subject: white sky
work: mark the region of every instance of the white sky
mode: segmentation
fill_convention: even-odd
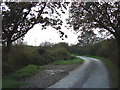
[[[65,27],[63,27],[67,24],[66,23],[65,19],[68,18],[69,14],[69,10],[67,10],[66,9],[65,14],[60,14],[62,15],[61,18],[63,22],[63,24],[61,28],[62,28],[61,31],[62,31],[66,34],[65,35],[69,36],[66,38],[65,37],[63,41],[60,37],[60,36],[59,32],[50,26],[43,30],[41,30],[41,25],[38,24],[36,25],[30,30],[28,32],[25,36],[24,38],[24,42],[28,43],[26,44],[28,45],[39,46],[41,43],[46,42],[57,43],[61,42],[65,42],[69,44],[69,45],[72,44],[77,44],[78,42],[77,38],[80,33],[78,33],[76,34],[74,30],[70,29],[68,29]],[[101,36],[105,37],[104,34],[105,33],[101,33],[100,35],[99,31],[98,33],[99,29],[96,29],[95,31],[96,35],[97,33],[99,37],[103,37]],[[43,16],[46,17],[46,15]],[[101,35],[102,34],[104,35]]]
[[[57,43],[61,42],[65,42],[69,44],[69,45],[72,44],[77,44],[78,40],[77,39],[77,34],[75,34],[75,31],[68,29],[65,27],[63,27],[67,24],[66,23],[65,19],[68,18],[69,14],[68,9],[67,11],[66,9],[65,14],[60,14],[62,15],[61,18],[63,21],[63,25],[61,31],[62,31],[66,34],[65,35],[69,36],[66,38],[65,37],[63,41],[60,37],[60,36],[59,32],[50,26],[46,28],[48,29],[41,30],[41,25],[38,24],[34,26],[31,30],[30,29],[26,35],[25,34],[24,42],[27,42],[28,45],[39,46],[41,43],[46,42]]]
[[[25,36],[24,41],[27,42],[28,46],[29,45],[39,46],[40,44],[40,43],[44,42],[48,41],[46,42],[56,43],[63,42],[67,42],[69,44],[75,44],[79,41],[77,41],[77,35],[73,32],[75,31],[71,32],[71,30],[67,30],[65,27],[64,30],[65,34],[67,34],[68,38],[66,38],[63,40],[61,39],[59,35],[60,35],[57,30],[56,30],[49,26],[47,29],[43,30],[41,30],[41,26],[38,24],[34,26]]]

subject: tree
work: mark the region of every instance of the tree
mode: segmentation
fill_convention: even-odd
[[[98,3],[100,2],[88,2],[72,3],[70,10],[70,24],[73,25],[74,30],[79,30],[79,27],[85,27],[87,29],[91,28],[91,27],[103,29],[108,31],[112,34],[113,34],[117,41],[118,47],[118,52],[119,56],[118,60],[120,57],[120,1],[118,2],[107,2],[109,3],[104,2]]]
[[[46,41],[47,42],[42,42],[40,45],[40,47],[48,48],[53,46],[53,43],[48,42]]]
[[[60,13],[56,10],[61,8],[62,11],[62,8],[66,8],[66,5],[69,3],[61,4],[63,3],[51,2],[53,3],[47,2],[42,2],[38,3],[34,2],[6,2],[1,4],[2,8],[2,30],[3,28],[2,35],[2,43],[3,45],[7,45],[8,49],[11,46],[12,42],[13,42],[23,37],[24,37],[24,36],[30,29],[34,27],[34,25],[39,23],[40,24],[44,27],[42,28],[46,28],[46,26],[50,25],[58,30],[60,30],[60,26],[62,25],[62,22],[58,16],[60,16]],[[46,17],[43,15],[52,15],[54,16],[54,13],[57,13],[57,16],[54,17],[55,18],[48,16],[50,17]]]
[[[92,31],[94,30],[91,30],[87,31],[89,30],[84,30],[84,27],[81,34],[81,35],[78,36],[78,39],[79,43],[76,43],[80,46],[85,46],[85,47],[89,45],[91,45],[97,43],[98,41],[102,41],[104,39],[100,37],[96,37],[98,36]]]
[[[68,43],[62,42],[59,43],[54,45],[53,47],[62,47],[66,49],[68,52],[69,47]]]

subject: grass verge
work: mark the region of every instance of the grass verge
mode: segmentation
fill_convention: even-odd
[[[19,82],[15,80],[11,79],[3,79],[2,86],[2,88],[16,88],[20,86],[25,84],[25,82]]]
[[[20,69],[12,75],[12,78],[18,79],[26,77],[37,73],[38,71],[38,66],[30,64],[31,65],[28,65],[25,67],[21,69]]]
[[[38,71],[38,66],[34,65],[30,64],[32,65],[29,65],[25,67],[20,69],[11,75],[7,77],[4,77],[2,81],[2,88],[15,88],[20,87],[20,86],[25,84],[25,82],[20,82],[16,80],[19,79],[30,76],[37,73]]]
[[[120,82],[120,77],[117,76],[120,76],[120,71],[117,66],[117,65],[114,64],[110,61],[106,59],[101,57],[95,56],[84,55],[84,56],[98,59],[104,62],[108,68],[110,76],[110,82],[111,80],[110,84],[111,82],[111,87],[114,88],[118,88],[119,87],[118,84],[119,82],[120,84],[119,80]]]
[[[84,60],[80,58],[76,57],[74,59],[70,60],[61,60],[55,61],[50,64],[55,65],[59,65],[70,64],[79,63],[83,63]]]
[[[16,80],[27,77],[37,73],[38,71],[38,69],[43,69],[46,67],[44,66],[40,66],[32,65],[32,64],[25,67],[20,69],[14,73],[7,77],[4,77],[2,81],[2,88],[16,88],[21,86],[22,85],[27,84],[24,82],[20,82]],[[83,61],[83,59],[77,57],[72,55],[74,58],[75,59],[69,60],[65,61],[67,60],[61,60],[50,63],[50,64],[55,65],[72,64],[70,63],[82,63]]]

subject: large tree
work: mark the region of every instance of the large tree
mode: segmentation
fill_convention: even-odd
[[[119,56],[118,60],[120,57],[120,2],[100,2],[102,3],[96,2],[73,2],[70,9],[70,24],[73,26],[74,30],[79,30],[80,27],[85,27],[86,29],[86,30],[92,27],[93,28],[99,28],[103,30],[103,29],[111,33],[116,38],[118,46],[118,52]]]
[[[49,2],[18,2],[6,2],[1,4],[2,8],[2,41],[3,45],[8,45],[6,46],[10,47],[12,43],[13,42],[23,37],[30,29],[34,27],[35,24],[41,24],[43,28],[46,28],[46,26],[50,25],[54,28],[58,30],[60,30],[60,26],[62,25],[62,21],[60,19],[60,14],[57,9],[61,9],[62,13],[64,13],[63,8],[67,9],[66,8],[66,5],[69,3],[65,3]],[[58,15],[55,15],[56,14]]]
[[[93,31],[89,30],[90,31],[86,30],[83,30],[81,34],[78,36],[78,41],[80,41],[76,44],[80,46],[86,46],[84,47],[97,43],[98,41],[102,41],[104,39],[102,38],[97,36]]]

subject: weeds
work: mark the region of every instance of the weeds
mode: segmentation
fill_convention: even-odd
[[[6,77],[4,77],[2,81],[3,81],[2,86],[2,88],[15,88],[25,84],[25,82],[20,82],[16,81],[16,80],[26,77],[36,74],[38,71],[38,66],[34,65],[27,65],[27,66],[18,70],[14,73]]]
[[[25,82],[19,82],[15,80],[11,79],[3,79],[2,86],[2,88],[15,88],[16,86],[16,88],[20,86],[25,84]]]
[[[38,71],[38,67],[35,65],[29,65],[15,72],[12,76],[12,78],[18,79],[26,77],[37,73]]]
[[[75,59],[64,61],[66,60],[61,60],[50,63],[53,65],[57,65],[70,64],[79,63],[83,63],[83,59],[79,58],[75,58]]]

